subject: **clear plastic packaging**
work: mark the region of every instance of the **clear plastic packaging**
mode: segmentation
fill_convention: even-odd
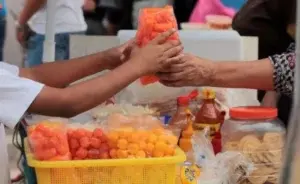
[[[145,46],[150,41],[154,39],[159,34],[169,30],[169,29],[176,28],[177,30],[177,22],[174,14],[173,9],[171,6],[167,6],[163,8],[145,8],[141,10],[140,11],[139,19],[138,28],[136,35],[136,40],[137,44],[141,47]],[[159,80],[156,76],[152,75],[150,76],[145,76],[140,79],[141,83],[144,85],[150,84],[158,81]],[[174,34],[168,39],[173,40],[179,40],[178,32]]]
[[[43,121],[38,123],[34,125],[29,126],[27,130],[28,134],[28,140],[33,154],[36,159],[42,161],[55,161],[70,160],[71,158],[68,141],[67,140],[67,133],[66,124],[62,122],[47,120],[49,121]]]
[[[200,167],[201,169],[200,177],[197,178],[197,184],[235,184],[242,180],[246,177],[251,173],[253,169],[253,165],[250,160],[249,160],[242,154],[238,152],[230,152],[232,151],[220,153],[216,155],[214,153],[213,147],[209,139],[209,129],[208,127],[204,129],[204,132],[198,132],[194,135],[192,139],[193,151],[196,165]]]
[[[110,151],[110,158],[140,158],[163,157],[174,156],[176,147],[178,140],[176,136],[170,131],[163,128],[162,123],[156,117],[150,116],[126,116],[119,114],[114,114],[108,118],[107,123],[107,134],[108,144]]]
[[[277,118],[277,109],[264,107],[239,107],[230,109],[230,115],[231,119],[227,121],[223,124],[221,132],[222,136],[222,151],[236,151],[241,153],[254,163],[254,170],[249,177],[243,182],[253,183],[251,184],[262,183],[260,184],[266,183],[277,184],[278,179],[283,158],[282,154],[283,152],[286,131],[282,123]]]

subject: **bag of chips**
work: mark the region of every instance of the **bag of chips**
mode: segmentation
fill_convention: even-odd
[[[177,22],[174,13],[173,8],[170,6],[166,6],[162,8],[145,8],[141,10],[140,11],[139,19],[138,28],[136,36],[136,41],[140,48],[141,47],[142,47],[152,40],[161,33],[162,33],[169,30],[173,28],[177,28]],[[140,79],[141,83],[144,85],[150,84],[158,81],[158,78],[156,76],[152,75],[153,76],[145,76]],[[179,40],[179,38],[178,33],[176,33],[171,36],[170,36],[169,40]]]

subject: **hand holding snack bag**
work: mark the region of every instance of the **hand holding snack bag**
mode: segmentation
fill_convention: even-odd
[[[171,6],[167,6],[163,8],[145,8],[141,10],[140,9],[139,23],[137,32],[136,37],[136,41],[139,47],[143,47],[156,37],[158,34],[162,33],[171,29],[177,29],[177,24],[173,9]],[[140,79],[142,84],[145,85],[153,83],[158,81],[158,78],[155,76],[145,76]],[[179,38],[178,33],[174,33],[173,35],[169,37],[169,40],[179,40]]]

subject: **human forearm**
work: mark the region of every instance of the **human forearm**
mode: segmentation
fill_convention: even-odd
[[[105,57],[105,51],[91,55],[78,58],[72,59],[68,61],[62,61],[47,63],[33,68],[21,69],[20,76],[28,78],[42,83],[52,87],[56,87],[60,88],[68,85],[73,82],[85,77],[96,73],[109,68],[109,64]]]
[[[129,62],[128,62],[106,74],[107,75],[102,76],[83,82],[77,84],[63,89],[59,89],[49,88],[43,93],[49,93],[39,95],[35,101],[30,107],[29,112],[47,115],[52,116],[71,117],[86,111],[102,103],[109,98],[124,88],[135,80],[141,76],[141,71],[137,69]],[[53,97],[56,96],[54,101]]]
[[[21,25],[25,25],[32,16],[48,1],[44,0],[26,0],[25,3],[25,5],[20,14],[18,22]]]
[[[273,65],[269,59],[263,59],[258,61],[232,62],[218,62],[214,63],[213,68],[213,78],[212,76],[211,86],[219,87],[240,88],[260,89],[265,90],[274,90],[273,77]]]

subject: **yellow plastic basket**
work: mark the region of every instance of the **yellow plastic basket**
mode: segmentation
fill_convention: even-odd
[[[99,160],[68,161],[38,161],[33,158],[33,156],[28,148],[28,144],[25,140],[26,155],[29,166],[35,168],[38,184],[175,184],[177,175],[176,170],[177,165],[185,161],[186,157],[183,151],[178,148],[176,151],[176,155],[172,157],[136,159],[121,159]]]

